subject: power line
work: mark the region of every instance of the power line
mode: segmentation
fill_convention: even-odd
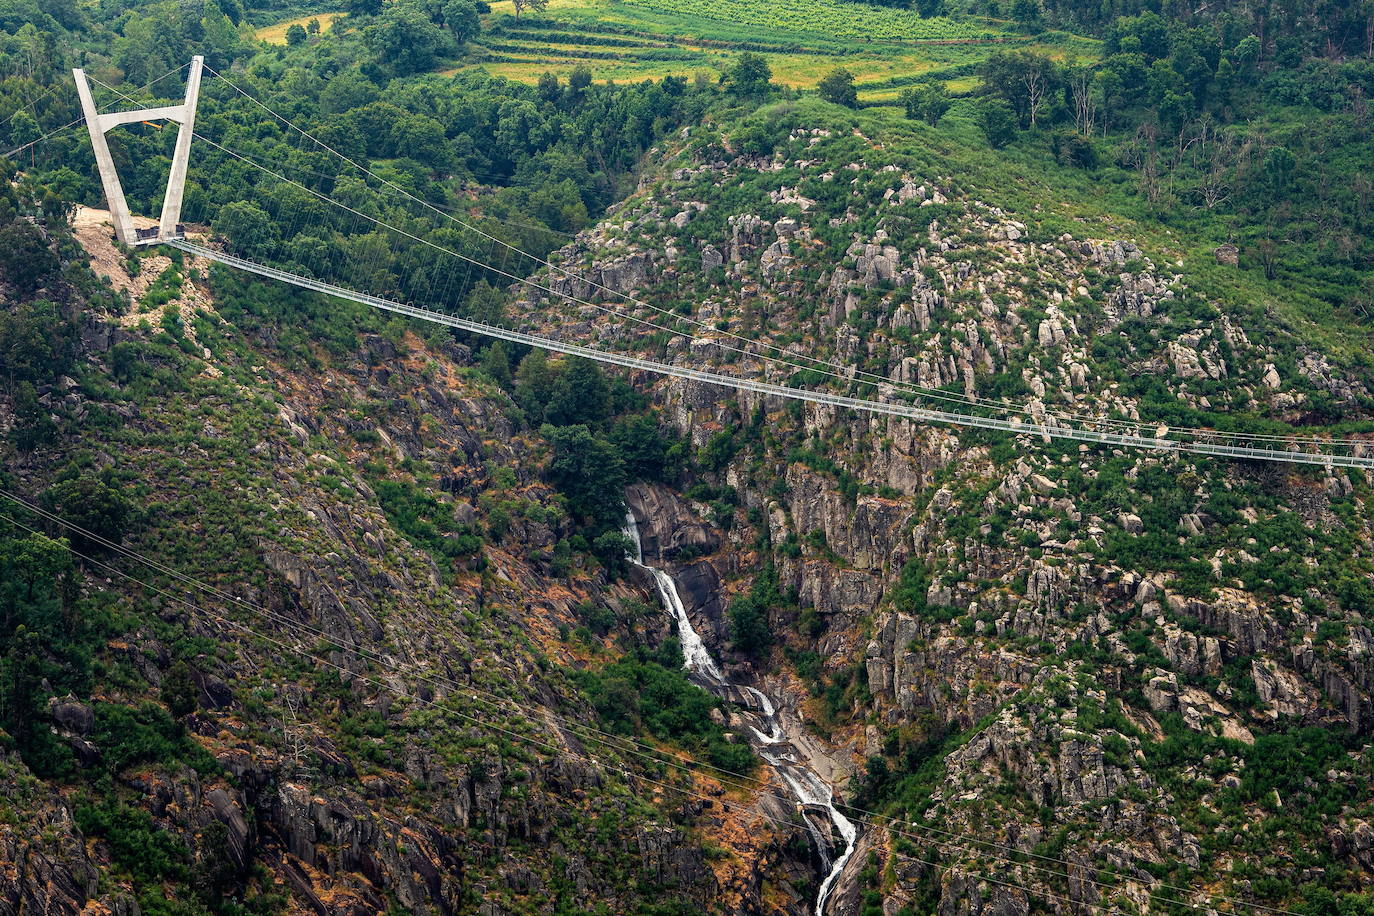
[[[763,781],[743,773],[667,753],[649,744],[611,733],[545,710],[544,717],[518,702],[470,684],[462,684],[442,674],[433,674],[412,670],[405,672],[420,680],[459,693],[480,694],[506,706],[533,723],[548,717],[577,732],[582,739],[607,741],[619,751],[687,773],[704,772],[731,787],[765,795],[785,803],[789,800],[770,791]],[[396,662],[352,641],[345,642],[329,632],[242,599],[67,520],[1,487],[0,495],[44,519],[79,534],[104,547],[207,594],[254,613],[274,623],[299,631],[354,653],[375,664],[395,669]],[[1016,854],[1072,869],[1089,867],[1053,857],[1026,853],[1009,846],[978,837],[911,823],[910,829],[895,818],[855,806],[841,805],[863,825],[880,828],[913,841],[994,859],[1053,877],[1075,880],[1070,874],[1013,858]],[[1294,916],[1290,911],[1217,895],[1214,899],[1269,913]],[[1146,892],[1159,902],[1201,909],[1203,905]],[[952,840],[933,839],[915,831],[939,834],[990,848],[974,849]],[[1127,880],[1141,879],[1104,869],[1091,869],[1095,874]],[[1108,891],[1116,888],[1100,880],[1082,876],[1076,879]],[[1192,889],[1161,883],[1159,887],[1187,894]]]
[[[497,274],[513,282],[528,286],[550,295],[593,308],[603,313],[657,330],[681,336],[693,341],[698,339],[679,330],[578,297],[556,291],[533,280],[487,263],[390,224],[378,218],[362,212],[326,194],[290,178],[264,165],[258,159],[231,149],[197,132],[196,137],[228,155],[258,169],[280,181],[298,188],[320,199],[375,225],[473,265]],[[778,364],[790,369],[813,371],[846,383],[853,381],[850,377],[834,372],[788,362],[717,341],[710,341],[712,345],[726,351],[769,364]],[[934,390],[919,395],[933,400],[967,404],[964,396]],[[1001,404],[997,409],[1018,414],[1028,414],[1029,412]],[[899,383],[884,382],[888,387],[899,387]],[[744,340],[740,335],[728,335]]]
[[[386,226],[386,228],[390,228],[394,231],[400,232],[400,230],[385,224],[381,224]],[[181,246],[181,244],[178,244],[180,245],[176,247],[184,247],[185,250],[190,250],[192,246]],[[1015,864],[1021,865],[1025,865],[1024,862],[1015,862]],[[1168,901],[1171,902],[1175,902],[1176,905],[1180,901]],[[930,840],[925,839],[927,840],[923,840],[923,842],[930,842]],[[787,394],[782,394],[782,397],[787,397]],[[362,651],[356,649],[358,648],[354,648],[354,651]],[[210,257],[210,255],[206,253],[206,257]],[[1277,912],[1287,912],[1285,911],[1274,911]],[[232,151],[226,150],[224,151],[231,152],[232,155]],[[223,260],[223,258],[218,258],[218,260]],[[218,144],[214,144],[214,146],[218,146]],[[725,378],[725,376],[721,376],[721,378]],[[126,99],[129,96],[125,96]],[[202,251],[202,254],[206,252]],[[1190,905],[1188,904],[1183,904],[1186,905]],[[225,147],[221,147],[219,148],[223,148]],[[1064,876],[1066,875],[1062,875],[1060,876]],[[122,95],[122,93],[119,94]],[[414,238],[414,236],[411,237]],[[110,87],[105,87],[108,88]],[[227,262],[229,261],[224,261]],[[488,266],[490,265],[485,265]],[[1264,456],[1267,457],[1269,456]]]
[[[182,597],[124,572],[104,562],[69,547],[70,553],[119,577],[136,584],[193,610],[198,611],[248,635],[262,639],[285,650],[295,652],[352,678],[358,678],[380,689],[390,690],[403,698],[425,705],[433,706],[462,719],[477,727],[494,731],[516,741],[522,741],[539,749],[558,755],[572,756],[594,765],[619,773],[631,782],[640,781],[671,791],[711,800],[753,815],[782,828],[811,830],[804,825],[777,819],[765,812],[725,799],[715,799],[694,789],[668,784],[618,766],[532,736],[523,734],[485,719],[480,719],[453,708],[443,707],[437,702],[406,691],[385,680],[352,670],[320,656],[193,603]],[[972,877],[1048,898],[1110,912],[1105,906],[1084,901],[1074,901],[1048,891],[1037,891],[1015,883],[967,872]],[[424,675],[398,670],[402,667],[386,659],[370,659],[398,673],[408,673],[422,680],[427,679]],[[0,520],[9,522],[17,527],[36,533],[42,533],[1,513]],[[276,619],[289,629],[316,632],[287,619]],[[325,636],[338,647],[361,653],[358,647],[345,644]],[[766,792],[760,794],[786,803],[788,799]],[[471,686],[455,685],[458,693],[473,691]],[[916,861],[938,868],[937,864],[912,856],[908,856]],[[930,845],[931,841],[907,835],[910,839]],[[526,715],[529,724],[539,723],[539,718]],[[235,600],[235,606],[252,608],[239,600]],[[688,769],[684,771],[689,775],[699,775]],[[972,851],[956,846],[952,846],[961,851]],[[951,845],[934,842],[936,846]],[[1083,879],[1089,884],[1092,879]]]
[[[630,316],[572,295],[558,293],[527,278],[484,263],[362,213],[316,190],[284,176],[255,160],[221,145],[197,132],[196,136],[220,150],[306,192],[379,226],[525,285],[661,331],[680,335],[690,340],[696,339],[684,332],[635,316]],[[1031,411],[995,401],[897,382],[876,374],[798,354],[802,358],[841,368],[841,373],[800,365],[739,348],[712,340],[714,346],[766,362],[778,362],[789,368],[817,371],[847,384],[860,374],[878,380],[875,384],[896,389],[909,389],[929,398],[985,407],[1021,416],[1031,415]],[[1276,443],[1286,445],[1366,445],[1365,440],[1339,440],[1258,434],[1220,432],[1213,430],[1173,430],[1161,426],[1153,438],[1164,439],[1175,434],[1231,441]],[[212,73],[254,104],[345,162],[435,212],[440,212],[433,205],[414,197],[408,191],[354,162],[278,114],[212,69]],[[445,217],[475,231],[508,249],[558,271],[571,278],[591,282],[523,251],[454,217]],[[1085,422],[1130,430],[1133,437],[1149,429],[1149,424],[1088,417]],[[628,299],[635,304],[678,318],[675,314],[598,284],[591,284]],[[741,335],[725,332],[728,336],[778,352],[786,352],[768,342],[758,344]],[[1082,416],[1057,414],[1047,408],[1045,416],[1057,420]],[[686,318],[691,324],[706,327],[704,323],[692,318]],[[119,91],[102,83],[108,89],[122,95]]]
[[[54,137],[59,134],[75,126],[81,122],[84,118],[78,117],[78,118],[61,127],[55,129],[34,140],[6,152],[0,155],[4,158],[10,158]]]
[[[683,316],[610,287],[531,254],[456,217],[444,212],[433,204],[415,196],[402,187],[349,158],[282,116],[211,68],[212,73],[255,105],[354,168],[375,179],[399,194],[545,268],[600,290],[625,299],[635,306],[651,310],[676,320],[683,320],[709,331],[721,333],[743,342],[840,371],[825,371],[827,375],[846,381],[851,380],[851,373],[871,378],[875,384],[909,388],[940,399],[972,403],[984,402],[995,409],[1029,413],[990,399],[972,398],[912,384],[896,382],[884,376],[803,354],[793,354],[766,341],[759,341],[728,331],[720,331],[691,316]],[[647,322],[641,322],[657,328],[692,338],[683,332]],[[785,365],[819,371],[813,366],[789,363]],[[571,301],[592,305],[576,297],[564,296]],[[716,343],[716,345],[737,352],[748,352]],[[1135,424],[1135,428],[1145,429],[1148,424]],[[772,358],[748,354],[766,360]],[[525,282],[525,278],[514,278],[519,282]]]
[[[592,765],[618,773],[630,783],[641,782],[669,791],[692,796],[749,814],[782,829],[811,830],[809,826],[779,819],[754,807],[709,795],[691,786],[676,786],[627,769],[614,763],[579,753],[566,745],[556,745],[546,740],[517,732],[509,728],[424,698],[383,679],[349,669],[333,661],[201,606],[68,546],[70,553],[121,578],[216,620],[234,629],[325,666],[421,705],[430,706],[457,717],[480,729],[486,729],[552,754],[576,758]],[[976,879],[1022,891],[1029,894],[1111,913],[1107,906],[1084,901],[1076,901],[1050,891],[1033,889],[1010,881],[961,870],[963,874]],[[42,533],[0,512],[0,519],[28,531]],[[380,661],[382,665],[397,673],[408,673],[394,662]],[[911,855],[907,857],[933,868],[940,868],[939,864]],[[353,648],[335,641],[340,648]],[[244,602],[236,601],[235,606],[244,607]],[[288,628],[296,627],[295,622],[288,622]],[[538,722],[536,718],[528,718],[531,724]],[[773,799],[788,801],[774,794]],[[462,686],[459,693],[471,689]]]
[[[74,124],[79,123],[79,118],[78,121],[75,121],[63,128],[59,128],[58,131],[51,132],[54,133],[66,129],[66,127],[74,126]],[[928,842],[926,843],[933,842],[926,838],[914,837],[912,838],[916,839],[922,842]],[[1195,906],[1196,905],[1185,903],[1187,902],[1173,901],[1168,901],[1166,902],[1170,902],[1178,904],[1180,903],[1183,905]],[[396,228],[383,223],[382,225],[394,231],[398,231],[399,232],[403,230],[396,229]],[[1026,866],[1025,863],[1017,862],[1012,863],[1015,864],[1020,865],[1024,867],[1034,868],[1034,866]],[[1006,409],[1005,405],[996,405],[1000,409]],[[122,96],[126,98],[128,98],[128,96],[124,96],[124,94],[123,93],[119,93],[118,90],[112,90],[115,91]],[[886,380],[885,379],[884,384],[893,384],[890,380]],[[1290,441],[1292,440],[1284,437],[1274,437],[1284,439],[1284,441]],[[191,246],[183,246],[179,245],[178,247],[186,247],[189,251]],[[47,138],[40,138],[40,140],[38,141],[34,141],[34,143],[41,142],[42,140]],[[225,151],[234,154],[230,151],[224,148],[225,147],[220,147],[221,149],[225,149]],[[781,394],[778,396],[781,396],[786,397],[790,395],[786,394]],[[1275,912],[1286,912],[1288,911],[1273,910]],[[355,647],[354,651],[358,651],[361,652],[361,650]],[[1069,877],[1066,875],[1059,874],[1059,876],[1064,877]],[[513,249],[522,254],[524,254],[524,252],[519,252],[519,249]],[[1320,441],[1327,442],[1331,440],[1329,440],[1318,440]],[[492,269],[487,265],[482,265],[488,267],[488,269]],[[896,832],[900,834],[900,831],[894,831],[892,832]],[[502,240],[496,239],[495,240],[499,242]],[[1272,457],[1267,455],[1265,456],[1262,457]],[[574,297],[568,297],[567,298],[571,299]],[[1273,908],[1265,908],[1267,909],[1271,909],[1272,911]],[[28,146],[34,145],[32,144],[28,144]],[[505,244],[507,243],[501,242],[501,244]],[[206,252],[202,251],[201,253],[203,254]],[[742,337],[739,339],[747,339]],[[100,561],[92,561],[97,563]],[[27,148],[27,146],[22,148],[21,149]],[[107,86],[106,86],[106,88],[112,88]],[[1090,906],[1092,905],[1090,904],[1085,904]],[[213,144],[217,146],[219,145],[217,144]],[[206,256],[211,256],[207,254],[206,254]],[[543,262],[547,264],[549,262]],[[552,267],[552,264],[548,266]],[[78,556],[82,556],[79,553]],[[595,285],[600,285],[598,284],[592,284]],[[1023,431],[1028,431],[1026,430],[1020,430]],[[987,842],[985,841],[979,841],[982,842]],[[101,85],[106,85],[102,83]],[[889,827],[888,829],[893,829]],[[209,142],[213,142],[211,141],[206,141]],[[509,247],[513,247],[511,246],[506,246]],[[583,278],[579,278],[577,279],[581,279]],[[591,303],[587,303],[585,304],[589,304]],[[660,762],[662,761],[658,761],[656,762]],[[1011,847],[1007,847],[1005,848],[1009,848]],[[97,82],[99,82],[98,79]],[[227,260],[226,263],[228,263]],[[355,212],[357,211],[352,211]],[[569,275],[572,276],[574,275]],[[557,295],[559,294],[554,294]],[[737,336],[739,335],[734,335]],[[796,367],[799,368],[801,367]],[[726,377],[721,377],[724,378]],[[138,580],[133,580],[136,581]],[[963,847],[958,847],[961,848]],[[1014,886],[1016,885],[1011,885]]]
[[[0,155],[3,158],[9,158],[32,147],[48,140],[82,122],[85,117],[78,117],[62,126],[54,129],[39,138]],[[184,64],[172,69],[132,91],[141,92],[148,90],[152,85],[185,68],[188,64]],[[134,101],[130,96],[121,91],[109,86],[94,77],[89,77],[95,82],[118,95],[123,99],[129,101]],[[57,87],[55,85],[48,90],[50,92]],[[11,119],[19,113],[15,112]]]
[[[922,419],[1054,437],[1127,446],[1183,451],[1227,457],[1243,457],[1324,465],[1333,463],[1353,467],[1374,467],[1374,458],[1368,458],[1217,444],[1203,440],[1169,439],[1159,433],[1149,438],[1133,433],[1105,433],[1043,423],[1023,424],[1018,417],[1002,420],[944,411],[911,408]],[[390,224],[276,172],[198,133],[196,137],[220,150],[312,195],[375,225],[417,242],[551,295],[561,297],[659,330],[672,331],[646,319],[614,312],[606,307],[565,293],[560,293],[535,281],[506,271]],[[715,379],[731,378],[727,386],[757,390],[769,389],[780,396],[847,406],[880,405],[890,408],[890,404],[867,399],[810,392],[811,397],[798,393],[809,390],[748,381],[709,373],[697,373]],[[384,308],[383,299],[275,269],[234,257],[232,264],[260,273],[264,270],[278,271],[271,276],[301,285],[301,279],[317,284],[321,291]],[[641,367],[663,374],[681,375],[692,370],[667,369],[665,364],[640,359]],[[483,335],[510,338],[510,332],[471,322],[467,329]],[[604,351],[582,348],[586,357],[604,362],[617,362],[616,358]],[[713,341],[713,345],[749,357],[772,362],[771,358]],[[532,340],[543,341],[531,345],[568,352],[567,345],[553,346],[544,338],[527,335]],[[407,305],[415,311],[407,313],[431,320],[440,313]],[[226,256],[192,245],[199,253],[227,264]],[[165,242],[181,248],[191,243],[173,240]],[[908,416],[910,411],[881,410]],[[788,363],[789,368],[802,369],[808,368]],[[445,317],[444,323],[462,320]],[[1200,431],[1183,430],[1192,434],[1201,435]]]
[[[681,335],[691,340],[696,339],[679,330],[669,328],[635,316],[627,316],[604,307],[573,296],[558,293],[527,278],[518,276],[450,250],[361,213],[323,194],[289,179],[244,156],[200,135],[195,135],[229,154],[249,163],[283,181],[292,184],[363,218],[368,219],[381,226],[481,267],[490,270],[515,281],[554,295],[610,313],[662,331]],[[715,341],[711,341],[714,346],[767,362],[779,362],[790,368],[817,371],[845,382],[853,381],[858,375],[871,376],[879,381],[875,384],[900,390],[905,386],[922,396],[940,400],[947,400],[962,404],[979,405],[1017,415],[1028,415],[1029,411],[984,398],[971,398],[936,389],[923,389],[910,383],[895,382],[890,379],[850,367],[840,367],[846,370],[844,374],[827,371],[779,360]],[[1154,437],[1162,441],[1177,442],[1182,441],[1163,438],[1174,434],[1198,436],[1206,440],[1215,439],[1239,441],[1266,442],[1272,444],[1295,445],[1307,444],[1320,446],[1347,445],[1354,447],[1368,445],[1367,440],[1352,439],[1344,440],[1261,434],[1233,433],[1211,430],[1197,430],[1189,429],[1177,430],[1161,427]],[[256,105],[351,165],[376,178],[407,197],[423,204],[436,212],[440,212],[432,204],[419,200],[399,186],[390,182],[344,156],[276,113],[212,69],[214,74]],[[588,280],[526,253],[504,241],[488,234],[454,217],[448,216],[459,224],[478,232],[509,249],[546,265],[551,269],[557,270],[567,276],[626,297],[636,304],[679,317],[659,307],[644,303]],[[1116,426],[1132,430],[1133,434],[1126,438],[1136,439],[1141,430],[1148,429],[1148,424],[1113,420],[1105,418],[1088,418],[1087,422],[1097,425]],[[1246,457],[1256,457],[1262,460],[1294,460],[1289,456],[1306,454],[1289,450],[1253,449],[1257,454],[1239,456]],[[1233,447],[1216,446],[1208,448],[1184,448],[1186,450],[1215,455],[1238,456]],[[22,151],[78,123],[79,119],[30,143],[11,151],[6,156]],[[726,332],[728,336],[778,352],[787,352],[767,342],[761,344],[739,335]],[[156,78],[137,91],[141,91],[185,67],[181,65]],[[98,83],[126,100],[135,101],[130,96],[96,79]],[[1064,416],[1072,417],[1076,415],[1058,415],[1048,409],[1044,412],[1047,418],[1059,419]],[[819,362],[826,365],[838,365],[801,354],[796,354],[797,357]],[[1302,463],[1330,463],[1324,460],[1306,460]],[[706,326],[695,319],[686,318],[690,323]],[[1366,466],[1362,464],[1347,465],[1337,461],[1345,466]],[[1040,429],[1049,424],[1036,424]],[[1355,462],[1361,459],[1352,458]],[[1126,444],[1137,445],[1133,442]]]

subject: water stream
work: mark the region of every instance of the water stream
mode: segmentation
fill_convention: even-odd
[[[633,513],[627,513],[624,532],[634,545],[633,562],[652,576],[663,605],[673,614],[684,658],[684,666],[699,683],[714,694],[738,706],[755,751],[773,767],[803,807],[824,812],[843,841],[843,850],[836,857],[832,831],[825,831],[810,817],[803,817],[826,874],[817,896],[815,913],[822,916],[836,882],[853,853],[857,837],[857,827],[834,806],[832,788],[803,760],[786,730],[787,726],[769,697],[755,687],[732,683],[716,664],[694,628],[672,577],[666,571],[644,563],[640,535]]]

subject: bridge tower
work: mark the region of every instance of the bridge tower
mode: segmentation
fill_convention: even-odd
[[[184,103],[177,105],[100,114],[97,110],[84,69],[74,69],[73,74],[117,239],[129,246],[155,243],[178,237],[178,228],[204,58],[196,55],[190,63]],[[175,121],[180,125],[170,170],[158,229],[140,233],[134,226],[105,134],[118,125],[155,120]]]

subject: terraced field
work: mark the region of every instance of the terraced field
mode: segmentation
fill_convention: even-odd
[[[732,28],[763,29],[772,34],[786,33],[811,36],[820,39],[927,41],[959,40],[996,37],[996,33],[966,21],[957,21],[941,17],[924,19],[910,10],[873,6],[837,0],[675,0],[619,0],[623,5],[656,13],[720,23]]]
[[[977,63],[998,48],[1032,45],[1031,40],[984,20],[923,19],[912,11],[831,0],[553,0],[543,15],[515,18],[510,0],[495,2],[484,33],[461,66],[480,67],[496,75],[532,83],[545,71],[564,76],[579,66],[587,66],[598,80],[630,81],[669,75],[716,77],[746,50],[765,54],[778,82],[798,88],[813,88],[828,71],[842,65],[854,73],[865,102],[894,101],[903,86],[925,79],[945,79],[953,89],[965,88]],[[1095,57],[1095,44],[1063,34],[1040,35],[1033,45],[1056,56]]]

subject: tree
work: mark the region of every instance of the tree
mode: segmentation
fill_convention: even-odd
[[[97,552],[103,549],[103,542],[120,543],[132,517],[132,509],[121,492],[101,477],[84,472],[78,476],[57,482],[44,493],[40,501],[50,511],[84,530],[72,533],[71,540],[78,547],[87,552]]]
[[[505,308],[507,293],[501,289],[492,286],[484,280],[479,280],[470,290],[459,311],[460,316],[485,324],[499,326],[505,323]]]
[[[981,67],[982,91],[988,94],[999,96],[1011,106],[1023,127],[1035,127],[1047,99],[1061,87],[1062,81],[1057,65],[1045,56],[1023,51],[1011,53],[999,53],[990,56]]]
[[[1091,67],[1077,67],[1069,72],[1068,81],[1074,113],[1075,127],[1079,134],[1086,136],[1093,133],[1097,119],[1098,103],[1098,95],[1095,90],[1094,73]]]
[[[1148,63],[1166,57],[1170,50],[1169,27],[1167,22],[1155,12],[1148,10],[1137,16],[1119,18],[1108,34],[1106,46],[1109,53],[1125,52],[1142,54]]]
[[[550,366],[547,354],[540,349],[531,349],[521,361],[515,372],[514,400],[525,412],[530,423],[537,426],[543,422],[547,405],[552,391],[555,375]]]
[[[598,423],[610,414],[610,392],[604,377],[594,361],[582,358],[573,358],[568,360],[552,384],[546,410],[547,420],[556,425],[565,426],[583,423]]]
[[[335,75],[320,92],[318,103],[321,113],[325,115],[340,114],[364,107],[378,101],[380,97],[377,86],[356,69],[347,69]],[[356,137],[353,132],[349,130],[348,135]]]
[[[592,75],[590,69],[585,64],[579,64],[568,76],[568,93],[570,103],[574,105],[580,102],[592,83]]]
[[[1090,169],[1098,167],[1099,161],[1096,149],[1089,138],[1074,132],[1066,131],[1055,134],[1050,140],[1057,159],[1067,162],[1079,168]]]
[[[317,36],[321,34],[321,24],[319,19],[312,17],[308,22],[306,26],[306,31],[309,36]]]
[[[1238,43],[1228,56],[1235,66],[1237,74],[1242,77],[1249,76],[1253,71],[1260,57],[1261,46],[1257,36],[1250,35]]]
[[[1274,280],[1277,274],[1280,252],[1279,246],[1271,238],[1263,238],[1256,242],[1249,252],[1253,258],[1259,262],[1263,270],[1264,275],[1267,280]]]
[[[189,665],[183,660],[178,660],[173,664],[164,678],[160,690],[161,695],[172,716],[179,719],[195,711],[198,706],[199,691],[192,677]]]
[[[0,644],[16,626],[22,624],[43,635],[53,635],[67,628],[56,599],[64,600],[64,589],[56,586],[69,578],[74,570],[73,560],[65,542],[49,538],[41,534],[34,534],[24,537],[0,541],[0,606],[3,610],[3,617],[0,621]]]
[[[852,108],[858,108],[857,94],[854,84],[854,78],[851,72],[844,68],[836,68],[824,77],[817,86],[820,97],[826,101]]]
[[[431,68],[440,54],[453,50],[452,36],[448,35],[415,5],[405,0],[393,0],[375,20],[363,29],[364,41],[383,63],[390,65],[397,74],[403,76],[425,71]]]
[[[1015,137],[1017,126],[1017,119],[1010,105],[1004,99],[994,98],[984,101],[979,111],[979,124],[990,145],[997,150],[1004,147]]]
[[[453,155],[442,125],[433,118],[422,114],[413,114],[396,121],[391,128],[392,145],[398,156],[408,157],[438,172],[449,172],[454,166]]]
[[[344,0],[344,9],[352,17],[374,16],[380,13],[382,8],[382,0]]]
[[[298,23],[293,23],[287,29],[285,34],[287,45],[292,47],[304,44],[307,40],[307,32],[305,28]]]
[[[544,71],[539,78],[536,91],[542,100],[551,104],[556,104],[562,96],[562,89],[558,76],[548,71]]]
[[[621,531],[605,531],[595,539],[592,546],[592,552],[602,564],[611,579],[620,578],[628,572],[629,565],[628,560],[634,549],[633,541]],[[593,626],[593,631],[599,631],[596,635],[604,635],[609,629],[609,625],[603,628]]]
[[[49,411],[38,399],[36,390],[31,382],[22,380],[17,387],[14,397],[14,422],[10,435],[16,446],[22,451],[31,451],[41,445],[54,441],[58,431]]]
[[[483,350],[479,363],[480,369],[501,387],[509,391],[513,385],[513,378],[510,366],[509,350],[504,341],[495,340]]]
[[[771,68],[764,57],[752,52],[745,52],[739,56],[735,63],[725,74],[724,81],[736,95],[746,97],[753,97],[767,93],[771,87]]]
[[[610,430],[609,439],[616,447],[624,462],[628,474],[634,479],[664,480],[672,477],[678,470],[684,449],[680,443],[670,443],[661,431],[653,415],[645,413],[620,419]]]
[[[1025,28],[1036,28],[1039,24],[1041,10],[1037,0],[1014,0],[1012,7],[1012,18]]]
[[[0,370],[7,384],[23,381],[38,383],[51,381],[68,371],[77,351],[77,332],[74,323],[63,316],[55,304],[45,299],[12,306],[7,310],[0,311]]]
[[[1026,105],[1030,128],[1034,129],[1037,124],[1039,112],[1050,86],[1048,72],[1053,66],[1047,59],[1043,59],[1046,66],[1034,66],[1026,68],[1021,77],[1025,90]]]
[[[526,10],[537,13],[541,13],[547,8],[549,0],[512,0],[516,15],[517,21],[522,12]]]
[[[951,106],[952,100],[942,83],[931,83],[905,90],[900,97],[907,117],[912,120],[923,120],[932,126],[936,126]]]
[[[1286,147],[1276,146],[1268,151],[1264,160],[1264,170],[1268,184],[1275,200],[1282,199],[1286,194],[1296,167],[1296,157]]]
[[[452,34],[456,42],[462,44],[478,36],[480,32],[480,18],[476,6],[469,0],[450,0],[443,6],[443,18],[444,24]]]
[[[49,247],[47,238],[34,224],[24,219],[14,219],[0,231],[0,278],[18,293],[27,296],[43,286],[50,277],[56,273],[60,263]]]
[[[584,425],[557,427],[546,424],[540,431],[552,445],[553,454],[548,467],[550,479],[568,499],[568,509],[591,526],[598,534],[610,530],[617,530],[623,521],[625,512],[624,491],[627,481],[623,464],[613,446],[596,436]]]
[[[738,596],[730,603],[727,614],[731,644],[738,651],[754,659],[760,659],[772,644],[772,635],[767,614],[768,608],[752,591],[748,594]]]
[[[231,201],[221,207],[212,224],[215,233],[228,242],[232,250],[239,254],[251,257],[272,247],[277,239],[276,227],[269,214],[250,201]]]
[[[5,634],[9,642],[9,649],[0,660],[0,726],[11,735],[22,750],[28,750],[35,732],[42,697],[43,661],[46,655],[43,638],[21,624],[12,634]]]

